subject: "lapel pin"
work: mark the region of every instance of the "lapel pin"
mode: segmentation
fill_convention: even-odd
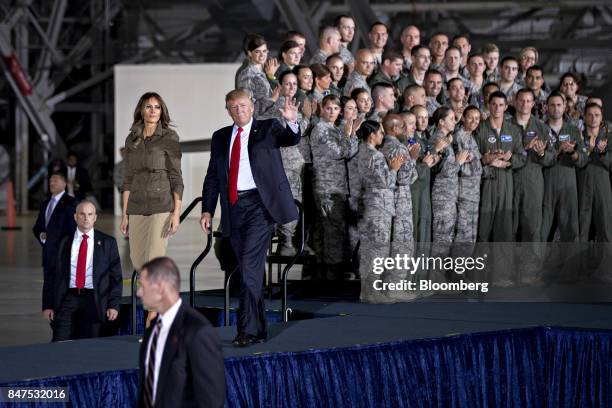
[[[178,343],[178,339],[176,335],[172,337],[172,340],[173,344],[177,344]]]
[[[100,247],[101,245],[101,241],[97,241],[97,243]]]

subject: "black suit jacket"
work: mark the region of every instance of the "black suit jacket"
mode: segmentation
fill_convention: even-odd
[[[300,139],[300,132],[294,134],[289,126],[283,127],[277,119],[261,120],[253,120],[249,136],[248,149],[251,171],[263,203],[266,208],[277,224],[283,224],[297,219],[298,214],[284,169],[279,148],[296,145]],[[220,198],[222,231],[224,236],[229,236],[231,228],[229,217],[228,179],[229,173],[229,155],[232,129],[233,125],[217,130],[213,135],[211,143],[211,156],[206,176],[203,185],[202,198],[203,196],[202,212],[208,212],[213,216],[218,198]]]
[[[88,172],[85,168],[77,166],[75,170],[75,180],[78,185],[74,190],[75,196],[79,201],[85,199],[87,193],[92,191],[93,189]]]
[[[112,308],[119,311],[119,305],[122,294],[122,279],[121,264],[116,239],[98,230],[94,230],[93,274],[94,297],[100,321],[105,321],[106,310]],[[53,310],[57,312],[61,306],[70,284],[70,257],[74,234],[74,229],[72,235],[62,239],[59,245],[57,266],[51,285],[53,289]]]
[[[33,232],[37,240],[42,246],[42,260],[44,275],[43,294],[42,309],[53,309],[53,288],[49,285],[55,272],[56,263],[59,244],[62,238],[73,235],[76,228],[76,223],[74,217],[77,203],[76,199],[65,193],[64,194],[54,209],[48,225],[45,228],[45,214],[50,198],[44,201],[39,211],[37,219],[33,228]],[[40,233],[46,232],[47,238],[44,244],[40,241]]]
[[[182,302],[168,334],[163,353],[157,386],[155,408],[202,407],[211,408],[224,407],[225,397],[225,383],[224,362],[219,339],[215,329],[207,319],[194,309]],[[142,391],[144,387],[145,361],[150,336],[154,327],[153,323],[146,331],[140,347],[140,354],[139,397],[138,406],[143,407]]]

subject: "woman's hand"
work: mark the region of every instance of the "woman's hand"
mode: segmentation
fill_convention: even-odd
[[[120,230],[123,235],[127,237],[129,236],[129,221],[127,213],[122,216],[121,226],[120,224]]]
[[[180,214],[172,212],[170,216],[168,228],[167,232],[169,236],[171,236],[175,234],[178,230],[180,222]]]

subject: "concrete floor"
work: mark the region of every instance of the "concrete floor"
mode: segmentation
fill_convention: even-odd
[[[18,231],[0,231],[0,346],[42,343],[50,341],[51,331],[48,323],[41,316],[41,297],[43,281],[42,269],[41,248],[32,233],[32,227],[35,221],[34,215],[18,217],[17,224],[23,228]],[[199,225],[197,218],[189,218],[182,223],[178,232],[169,242],[168,255],[176,261],[181,271],[181,291],[189,291],[189,271],[194,260],[205,247],[206,239]],[[120,218],[109,215],[99,215],[96,228],[116,237],[121,255],[124,281],[123,294],[130,295],[130,279],[133,271],[129,257],[128,241],[123,238],[119,230]],[[197,290],[223,288],[223,274],[212,251],[197,268],[196,285]]]

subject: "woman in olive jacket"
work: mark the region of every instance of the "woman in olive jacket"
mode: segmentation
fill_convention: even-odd
[[[168,237],[176,233],[179,226],[183,187],[181,167],[181,152],[177,133],[169,128],[170,119],[167,107],[160,95],[153,92],[146,92],[140,99],[134,111],[134,120],[125,144],[126,175],[122,188],[122,204],[123,214],[120,232],[129,237],[130,255],[134,268],[138,270],[149,260],[166,254]]]

